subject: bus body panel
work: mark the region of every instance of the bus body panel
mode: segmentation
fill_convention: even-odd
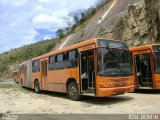
[[[34,90],[34,86],[35,80],[38,80],[39,81],[40,89],[42,89],[41,84],[41,72],[37,72],[33,73],[32,71],[32,87]]]
[[[153,85],[153,88],[156,89],[160,89],[160,74],[154,74],[153,79],[153,81],[155,81]]]
[[[54,91],[54,81],[55,71],[51,70],[53,71],[48,70],[48,78],[47,87],[48,89],[46,90],[50,91]]]
[[[134,92],[134,81],[135,77],[134,76],[128,77],[111,77],[97,76],[96,88],[97,92],[96,90],[96,96],[102,97],[107,96],[121,94],[123,94],[127,92]]]
[[[55,91],[59,92],[57,91],[62,92],[66,92],[66,82],[68,77],[69,79],[70,75],[69,71],[65,70],[57,70],[55,71],[54,82],[53,80],[54,86],[54,91]]]

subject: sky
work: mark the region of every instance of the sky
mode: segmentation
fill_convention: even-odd
[[[99,0],[0,0],[0,53],[2,53],[14,48],[17,48],[21,46],[37,42],[43,39],[52,38],[50,37],[54,36],[56,31],[61,28],[67,27],[67,22],[65,21],[72,20],[70,16],[72,12],[73,13],[74,13],[79,10],[83,10],[88,8],[94,5]]]

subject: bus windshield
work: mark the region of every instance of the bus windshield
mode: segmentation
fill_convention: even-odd
[[[155,60],[155,72],[159,74],[160,74],[160,53],[158,52],[154,52]]]
[[[132,74],[131,63],[131,57],[130,53],[128,49],[122,49],[114,48],[105,47],[101,48],[98,48],[98,74],[104,76],[127,76]]]

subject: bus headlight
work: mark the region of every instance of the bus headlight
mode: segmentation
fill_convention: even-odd
[[[110,83],[104,84],[106,83],[101,83],[99,84],[100,88],[110,88],[114,86]]]
[[[160,83],[160,80],[156,80],[157,83]]]

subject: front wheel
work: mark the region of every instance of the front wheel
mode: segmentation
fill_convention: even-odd
[[[70,99],[76,101],[80,100],[81,96],[79,95],[78,86],[76,82],[71,82],[68,86],[68,95]]]
[[[35,92],[39,94],[40,92],[41,94],[40,86],[39,85],[39,81],[37,79],[34,84],[34,86]]]

